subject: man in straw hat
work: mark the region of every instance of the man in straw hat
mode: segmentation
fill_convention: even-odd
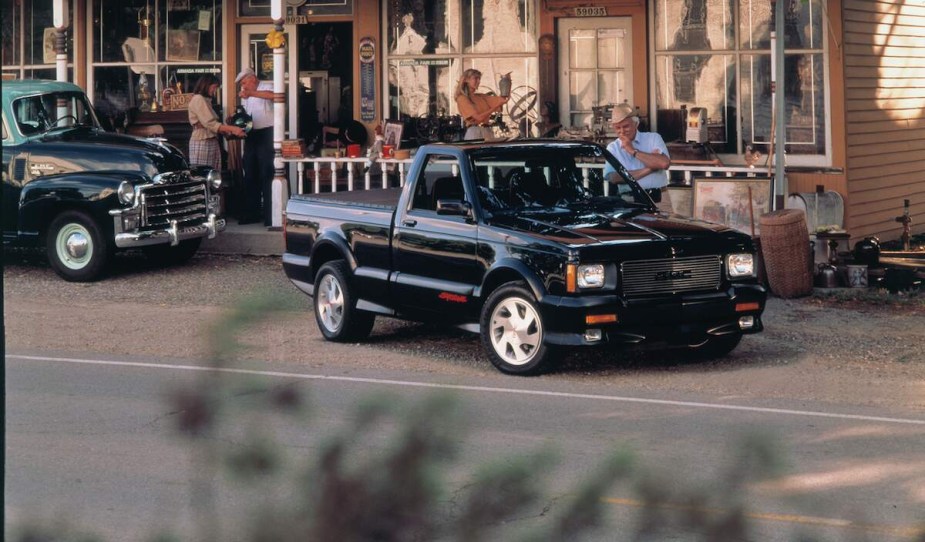
[[[617,138],[607,146],[607,150],[616,157],[639,183],[642,188],[646,189],[657,203],[660,211],[673,212],[667,188],[668,184],[668,175],[667,170],[670,166],[670,157],[666,146],[662,138],[657,132],[638,132],[639,119],[635,109],[627,103],[621,103],[613,108],[612,121]],[[604,176],[611,182],[619,182],[619,177],[609,164],[605,167]]]

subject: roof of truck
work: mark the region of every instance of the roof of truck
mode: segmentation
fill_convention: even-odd
[[[49,80],[8,80],[2,82],[2,93],[5,98],[11,100],[24,96],[64,91],[84,92],[82,88],[72,83]]]

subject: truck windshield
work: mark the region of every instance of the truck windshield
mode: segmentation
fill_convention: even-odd
[[[616,160],[610,163],[618,171],[608,179],[603,178],[607,160],[615,160],[596,146],[558,147],[551,146],[534,148],[495,149],[489,154],[475,156],[473,165],[477,180],[480,203],[485,210],[494,213],[556,207],[647,207],[652,205],[652,201]]]
[[[14,101],[12,105],[16,125],[21,133],[26,136],[41,134],[56,129],[83,126],[98,128],[99,124],[95,114],[85,95],[77,92],[60,92],[34,95],[20,98]]]

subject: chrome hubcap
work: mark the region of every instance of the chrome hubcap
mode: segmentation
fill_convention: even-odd
[[[79,269],[87,265],[92,255],[92,242],[88,231],[82,226],[78,224],[69,224],[59,231],[56,241],[57,252],[60,260],[64,265],[71,269]]]
[[[531,361],[535,356],[542,342],[543,334],[542,325],[537,313],[531,304],[520,298],[509,298],[504,300],[495,307],[491,315],[490,326],[490,336],[492,345],[496,353],[506,362],[512,365],[523,365]]]
[[[318,294],[317,309],[320,320],[326,329],[331,332],[337,331],[342,323],[344,315],[344,298],[342,289],[336,278],[328,273],[321,281],[318,287]]]

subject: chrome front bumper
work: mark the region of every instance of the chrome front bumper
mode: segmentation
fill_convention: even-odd
[[[212,212],[204,223],[180,229],[173,220],[168,228],[154,231],[132,232],[123,232],[115,234],[115,243],[118,248],[130,248],[161,244],[169,244],[174,247],[181,241],[195,238],[206,237],[210,239],[214,238],[218,232],[224,231],[227,221]],[[117,232],[121,222],[117,217],[116,222]]]

